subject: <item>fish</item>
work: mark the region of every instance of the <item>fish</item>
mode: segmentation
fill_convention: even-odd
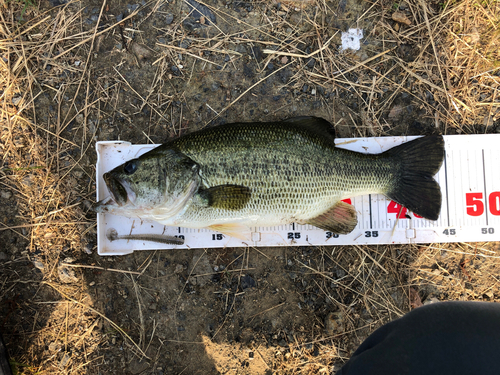
[[[108,213],[154,221],[169,226],[192,228],[207,228],[236,238],[247,239],[252,227],[268,227],[293,223],[306,224],[337,234],[349,234],[358,225],[356,208],[342,200],[365,194],[382,194],[416,214],[428,220],[437,220],[441,209],[442,197],[439,184],[433,177],[440,169],[444,159],[444,139],[438,135],[420,137],[378,154],[359,153],[335,146],[335,133],[332,126],[327,120],[317,117],[296,117],[284,121],[268,122],[230,123],[207,128],[187,134],[155,148],[139,157],[126,162],[103,175],[110,196],[95,204],[96,213]]]

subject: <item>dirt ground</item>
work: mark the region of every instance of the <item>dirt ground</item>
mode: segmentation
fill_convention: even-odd
[[[271,121],[302,115],[322,116],[333,124],[339,137],[429,134],[499,133],[500,7],[495,1],[290,0],[281,2],[224,0],[78,1],[44,0],[40,3],[0,1],[0,98],[0,330],[10,352],[14,369],[22,374],[333,374],[374,329],[426,303],[449,300],[499,301],[499,242],[386,246],[197,249],[188,251],[146,251],[118,257],[100,257],[96,252],[96,216],[91,207],[95,199],[95,141],[120,139],[136,143],[160,143],[206,126],[238,121]],[[360,51],[341,50],[341,32],[351,28],[364,29]]]

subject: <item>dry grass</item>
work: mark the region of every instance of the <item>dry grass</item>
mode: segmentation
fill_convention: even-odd
[[[446,134],[499,132],[500,6],[496,1],[447,1],[440,5],[418,0],[395,2],[376,0],[367,5],[355,16],[346,14],[341,2],[311,1],[285,1],[279,10],[273,2],[254,2],[251,17],[242,18],[226,8],[207,5],[218,17],[218,24],[205,33],[189,34],[181,23],[189,14],[180,0],[172,6],[180,17],[171,25],[159,29],[166,41],[157,43],[155,52],[145,47],[147,36],[141,35],[141,23],[164,12],[161,1],[151,2],[127,15],[120,25],[108,16],[106,2],[97,14],[104,26],[85,27],[85,17],[78,1],[50,10],[28,8],[21,23],[22,3],[0,2],[0,190],[4,191],[6,212],[0,216],[0,231],[8,256],[0,265],[1,275],[2,329],[22,373],[83,373],[105,362],[102,346],[119,342],[129,355],[123,365],[146,358],[155,365],[162,355],[147,352],[156,331],[147,331],[145,301],[148,291],[141,287],[141,277],[147,274],[153,255],[133,270],[111,269],[90,259],[87,264],[76,265],[71,258],[80,258],[94,249],[95,218],[89,211],[94,194],[93,146],[96,139],[116,135],[105,119],[121,117],[120,134],[138,134],[143,142],[160,141],[158,133],[177,135],[186,130],[210,124],[225,116],[230,120],[247,113],[247,100],[267,81],[288,69],[293,73],[281,86],[299,96],[305,85],[315,90],[329,117],[346,136],[374,136],[390,134],[406,108],[398,100],[404,93],[424,122],[432,124],[432,131]],[[337,310],[332,327],[318,317],[284,348],[254,348],[261,373],[271,369],[277,373],[327,373],[375,328],[417,306],[420,299],[498,300],[500,296],[498,273],[498,243],[392,247],[358,247],[321,250],[313,266],[300,263],[313,278],[320,296]],[[133,298],[139,313],[126,328],[107,317],[104,307],[86,285],[82,269],[123,275],[133,286]],[[203,75],[208,82],[230,76],[225,74],[255,59],[258,73],[253,82],[222,85],[226,99],[206,102],[207,112],[194,108],[191,82]],[[340,27],[364,25],[366,45],[358,52],[339,52]],[[102,74],[97,56],[102,46],[110,41],[125,44],[116,66]],[[121,67],[127,64],[150,68],[155,72],[147,90],[136,87]],[[248,347],[235,348],[206,339],[206,353],[235,351],[239,359],[235,364],[215,362],[221,372],[248,357]],[[405,25],[392,21],[391,15],[399,3],[411,24]],[[275,107],[269,115],[279,117],[291,104]],[[146,117],[143,128],[133,124],[138,113]],[[319,91],[330,92],[334,105],[319,95]],[[225,274],[240,278],[242,270],[236,268]],[[235,305],[237,291],[228,292],[232,299]],[[189,38],[188,49],[178,46]],[[218,331],[230,324],[225,318]],[[178,293],[176,309],[184,289]],[[243,44],[249,53],[238,51]],[[268,64],[277,67],[269,73]],[[135,18],[144,9],[139,22]]]

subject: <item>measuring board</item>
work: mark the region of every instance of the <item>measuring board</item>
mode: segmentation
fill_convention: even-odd
[[[170,227],[155,223],[108,214],[97,214],[98,254],[103,255],[124,255],[136,250],[202,248],[219,248],[226,247],[311,245],[396,244],[452,242],[495,241],[500,239],[500,135],[444,135],[446,154],[443,166],[435,177],[440,185],[443,198],[441,212],[438,221],[431,221],[417,217],[383,195],[358,196],[345,201],[354,205],[358,214],[358,224],[352,232],[346,235],[339,235],[308,225],[291,224],[274,227],[252,227],[251,239],[244,241],[209,230]],[[109,196],[102,177],[104,173],[125,162],[150,150],[159,145],[134,145],[116,140],[96,143],[98,159],[96,168],[97,178],[97,201]],[[366,153],[379,153],[416,138],[416,136],[391,137],[336,139],[336,145],[343,148]],[[108,240],[105,235],[111,227],[121,234],[161,234],[180,237],[185,240],[184,245],[168,245],[146,241]]]

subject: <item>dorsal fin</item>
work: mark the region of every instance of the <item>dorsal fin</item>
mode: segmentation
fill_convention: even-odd
[[[322,137],[327,137],[328,141],[333,143],[335,138],[335,130],[332,124],[328,121],[322,118],[311,116],[299,116],[284,120],[283,122],[295,125],[295,126],[304,128],[308,130],[313,132]]]

